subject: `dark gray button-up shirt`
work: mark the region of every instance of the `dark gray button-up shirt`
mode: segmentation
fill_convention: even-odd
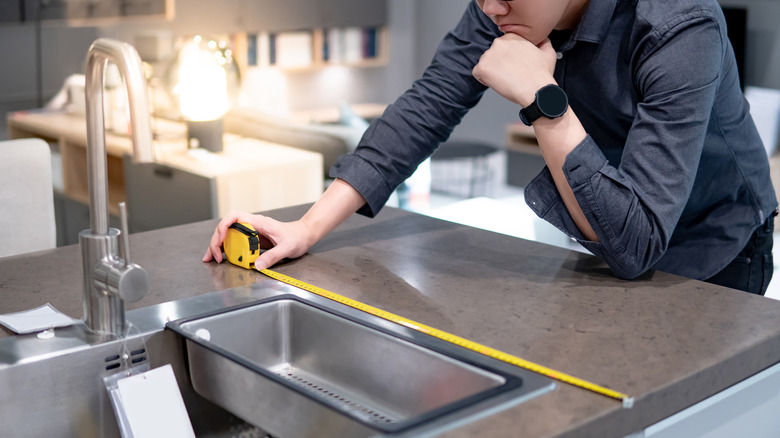
[[[570,105],[589,134],[567,157],[563,169],[577,200],[601,242],[585,241],[565,207],[546,167],[525,189],[526,202],[540,216],[573,237],[609,265],[618,277],[633,278],[652,268],[704,280],[721,270],[739,253],[754,230],[767,219],[777,205],[769,174],[768,160],[739,85],[737,68],[720,8],[715,0],[591,0],[582,21],[572,32],[550,36],[561,56],[555,68],[555,79],[569,95]],[[331,170],[331,176],[347,181],[368,200],[359,213],[373,215],[382,207],[395,188],[446,138],[468,109],[477,103],[485,89],[471,75],[472,68],[501,31],[471,2],[459,24],[444,39],[426,73],[370,126],[355,153],[343,156]]]

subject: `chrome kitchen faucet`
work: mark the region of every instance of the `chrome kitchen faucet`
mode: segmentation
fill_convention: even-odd
[[[87,159],[90,213],[90,228],[79,233],[83,267],[83,296],[84,320],[88,328],[100,334],[111,334],[121,337],[125,335],[125,318],[124,301],[139,301],[150,289],[149,275],[144,268],[130,261],[126,206],[120,203],[121,231],[109,227],[107,161],[105,141],[103,102],[104,71],[109,61],[116,64],[126,83],[132,133],[133,155],[136,162],[153,162],[154,158],[147,88],[140,58],[136,50],[128,43],[102,38],[95,41],[88,50],[85,89],[87,128]]]

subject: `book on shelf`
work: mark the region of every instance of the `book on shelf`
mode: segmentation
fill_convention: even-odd
[[[371,27],[367,28],[349,27],[344,28],[332,28],[324,30],[323,47],[323,60],[328,63],[336,64],[341,63],[358,63],[362,61],[377,58],[379,53],[379,41],[377,28]]]

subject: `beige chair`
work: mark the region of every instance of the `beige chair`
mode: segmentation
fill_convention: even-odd
[[[0,141],[0,257],[48,249],[56,247],[56,231],[53,194],[51,153],[47,143],[39,139],[22,139],[18,140]]]

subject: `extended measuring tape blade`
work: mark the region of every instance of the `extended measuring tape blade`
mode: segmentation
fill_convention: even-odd
[[[631,408],[633,404],[633,398],[627,395],[549,368],[492,348],[437,329],[343,296],[268,269],[258,271],[271,278],[331,300],[409,328],[484,355],[546,376],[553,379],[579,387],[605,396],[622,401],[624,408]]]

